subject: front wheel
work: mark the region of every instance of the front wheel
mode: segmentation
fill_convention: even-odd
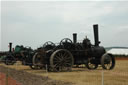
[[[11,54],[9,54],[5,57],[4,62],[6,65],[14,65],[12,64],[16,63],[16,61],[13,55]]]
[[[87,64],[86,62],[86,67],[90,70],[92,70],[97,69],[98,65],[98,64],[92,62],[95,60],[91,59],[88,59]]]
[[[115,66],[115,59],[113,55],[108,53],[105,53],[101,58],[101,65],[103,69],[110,70],[114,68]]]

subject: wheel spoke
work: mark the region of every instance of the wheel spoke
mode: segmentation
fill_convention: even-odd
[[[49,62],[53,62],[50,64],[52,64],[53,70],[60,71],[66,71],[70,68],[71,69],[73,62],[72,64],[73,60],[71,59],[73,59],[71,55],[72,54],[68,54],[70,53],[65,50],[61,50],[63,49],[55,51],[55,53],[51,56],[52,58],[53,59]]]
[[[67,57],[68,56],[65,52],[63,55],[63,57]]]
[[[66,60],[73,59],[69,56],[63,58]]]
[[[58,56],[56,55],[54,59],[61,60],[60,56]]]

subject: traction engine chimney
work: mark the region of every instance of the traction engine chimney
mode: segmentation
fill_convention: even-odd
[[[77,41],[77,33],[73,33],[73,43],[75,43],[76,45]]]
[[[100,41],[99,40],[98,28],[98,24],[94,24],[96,25],[93,25],[94,35],[95,46],[99,46]]]
[[[9,46],[9,52],[12,52],[12,43],[10,41]]]

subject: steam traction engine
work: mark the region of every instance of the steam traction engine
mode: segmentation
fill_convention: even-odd
[[[31,67],[32,68],[33,68],[33,64],[32,61],[33,55],[34,55],[36,51],[35,52],[32,48],[31,50],[31,47],[27,47],[29,46],[25,47],[22,45],[16,45],[15,49],[13,51],[12,48],[12,43],[9,43],[9,51],[5,51],[7,52],[3,54],[0,59],[1,59],[1,61],[7,65],[13,65],[13,64],[17,62],[15,61],[21,61],[23,65],[27,65]]]
[[[42,68],[46,66],[48,66],[48,70],[51,71],[70,71],[73,65],[78,65],[85,64],[88,69],[96,69],[99,65],[103,67],[103,69],[109,69],[109,70],[114,68],[115,64],[115,59],[113,55],[106,52],[104,48],[105,47],[99,46],[100,40],[99,42],[98,31],[98,25],[93,25],[94,31],[95,45],[92,45],[89,39],[87,38],[86,38],[81,42],[77,42],[77,35],[75,32],[73,35],[73,43],[71,39],[67,38],[62,39],[59,44],[60,45],[55,45],[53,42],[49,41],[44,44],[43,47],[38,48],[36,53],[34,55],[32,59],[33,65],[34,67],[38,68]]]

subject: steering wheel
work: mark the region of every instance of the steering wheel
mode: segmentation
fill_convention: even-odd
[[[64,43],[68,43],[72,44],[72,40],[68,38],[65,38],[60,41],[60,45],[63,45]]]
[[[48,41],[44,43],[43,48],[47,49],[51,49],[55,47],[55,44],[53,42],[49,41]]]
[[[65,49],[72,49],[73,45],[72,47],[72,40],[68,38],[65,38],[60,41],[60,46]]]

